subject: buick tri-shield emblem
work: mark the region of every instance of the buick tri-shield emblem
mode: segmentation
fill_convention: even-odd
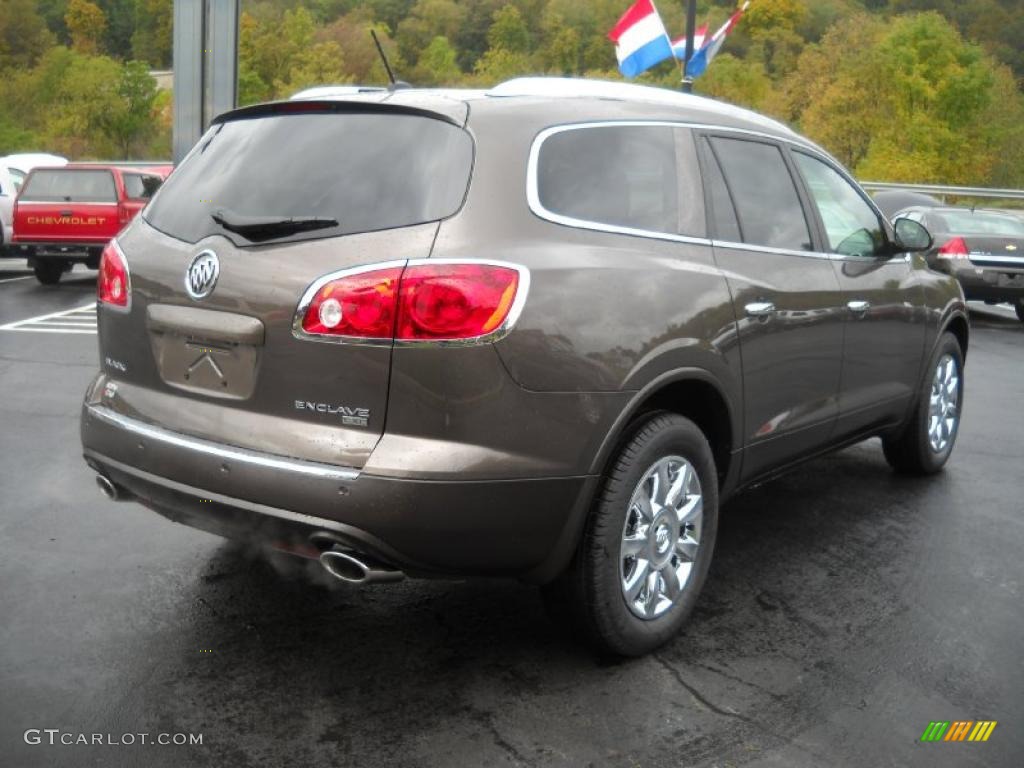
[[[195,256],[186,271],[185,280],[186,291],[190,297],[197,300],[208,296],[215,287],[219,274],[219,259],[212,250],[204,250]]]

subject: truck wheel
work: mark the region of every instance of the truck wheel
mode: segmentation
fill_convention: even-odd
[[[714,457],[705,436],[693,422],[674,414],[657,414],[641,424],[613,461],[594,504],[572,564],[549,590],[590,642],[603,651],[625,656],[637,656],[651,651],[673,638],[691,613],[704,582],[712,557],[718,520],[718,488]]]
[[[43,285],[52,285],[57,284],[65,271],[67,271],[65,263],[57,261],[47,261],[38,263],[33,267],[36,279]]]
[[[963,355],[957,338],[947,331],[941,338],[931,358],[928,369],[929,373],[920,392],[910,421],[899,435],[883,438],[883,450],[886,459],[894,470],[902,474],[925,475],[940,471],[946,463],[953,449],[957,437],[962,409],[964,388]]]

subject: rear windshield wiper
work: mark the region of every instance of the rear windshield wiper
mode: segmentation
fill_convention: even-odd
[[[257,242],[304,232],[335,227],[340,224],[336,219],[313,216],[297,216],[285,217],[267,216],[263,217],[243,216],[221,209],[211,214],[211,218],[223,228],[241,235],[251,241]]]

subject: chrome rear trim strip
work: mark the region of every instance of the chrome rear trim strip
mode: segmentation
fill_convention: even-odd
[[[361,473],[357,470],[336,467],[332,465],[286,458],[238,447],[228,446],[197,438],[184,435],[119,414],[106,407],[90,405],[86,407],[87,414],[103,422],[162,444],[257,467],[289,472],[327,480],[348,481],[357,479]]]

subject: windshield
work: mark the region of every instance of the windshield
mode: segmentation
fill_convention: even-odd
[[[1024,236],[1024,222],[1009,215],[994,213],[962,211],[945,211],[940,214],[936,214],[936,218],[945,224],[945,231],[956,235],[984,235],[1018,237]]]
[[[281,242],[334,236],[401,227],[438,220],[454,214],[461,205],[468,186],[473,157],[473,142],[466,131],[442,120],[402,113],[284,113],[231,121],[213,126],[157,193],[144,216],[151,225],[173,237],[193,243],[217,233],[243,245],[270,240]],[[281,226],[286,221],[317,222],[317,226]]]

